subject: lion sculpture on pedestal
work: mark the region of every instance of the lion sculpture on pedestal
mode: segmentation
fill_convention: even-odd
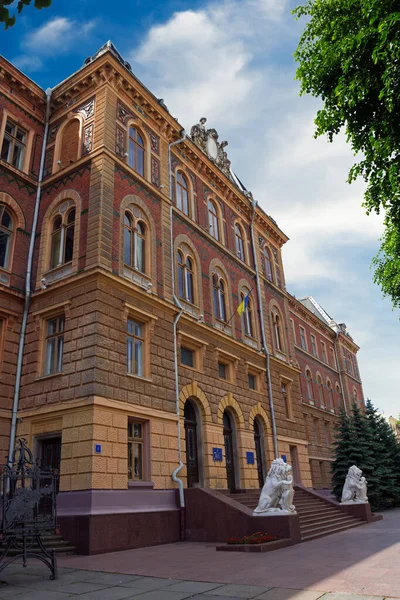
[[[365,477],[362,476],[362,471],[357,466],[353,465],[349,469],[345,482],[342,493],[341,503],[368,503],[367,490],[367,483]]]
[[[264,513],[271,514],[290,514],[295,513],[295,507],[293,503],[294,492],[293,485],[292,467],[286,463],[280,458],[272,461],[271,467],[268,473],[263,487],[261,493],[258,505],[254,512],[256,514]]]

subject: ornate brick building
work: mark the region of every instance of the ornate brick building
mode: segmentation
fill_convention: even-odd
[[[16,435],[26,437],[41,461],[60,468],[59,516],[65,533],[87,551],[102,551],[178,539],[180,529],[175,490],[195,486],[235,490],[260,487],[273,457],[284,455],[293,464],[296,480],[305,486],[328,487],[333,429],[340,407],[364,401],[356,360],[357,344],[310,298],[299,301],[287,292],[280,248],[289,240],[233,174],[223,143],[202,118],[188,136],[161,100],[153,96],[135,76],[111,43],[107,43],[75,73],[51,90],[45,92],[3,58],[0,62],[0,345],[1,453],[3,461]],[[236,310],[243,300],[248,308],[240,316]]]

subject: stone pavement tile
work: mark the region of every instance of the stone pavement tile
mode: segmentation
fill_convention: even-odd
[[[162,589],[181,582],[181,580],[168,579],[162,578],[142,577],[122,584],[121,583],[122,587],[126,587],[133,588],[139,592],[143,593],[147,591],[157,590]]]
[[[257,597],[255,597],[259,600],[316,600],[326,593],[322,591],[300,590],[285,588],[273,588]],[[353,596],[352,600],[356,600]],[[324,600],[326,596],[324,596]]]
[[[229,596],[222,596],[206,595],[202,594],[200,595],[192,596],[190,600],[238,600],[238,597]]]
[[[262,587],[258,586],[247,585],[233,584],[227,584],[211,591],[210,594],[218,597],[221,596],[231,596],[235,598],[246,599],[252,599],[258,596],[262,593],[267,591],[272,588],[266,586]],[[207,600],[207,592],[204,596],[205,600]]]
[[[193,594],[189,592],[190,593],[180,592],[171,592],[166,589],[160,589],[141,593],[130,597],[126,600],[184,600],[193,598]]]
[[[328,593],[323,596],[323,600],[383,600],[384,596],[374,596],[362,595],[358,595],[343,593]]]
[[[140,576],[128,575],[115,573],[93,572],[89,572],[88,576],[84,580],[84,581],[93,583],[110,585],[117,586],[122,585],[125,583],[137,580],[143,578]]]
[[[23,600],[24,596],[26,597],[27,593],[27,589],[22,587],[11,585],[0,585],[0,600],[6,600],[15,598],[19,598],[19,600]]]
[[[183,582],[169,586],[168,587],[168,591],[186,592],[190,592],[193,594],[199,594],[213,590],[222,586],[224,584],[218,583],[209,583],[194,581],[183,581]]]
[[[71,600],[75,599],[90,600],[120,600],[131,599],[133,591],[131,588],[125,588],[117,586],[118,587],[110,587],[100,590],[93,592],[86,593],[82,595],[76,595],[70,596]],[[136,592],[142,594],[143,590]]]
[[[72,583],[58,585],[58,581],[54,581],[53,584],[57,584],[54,588],[55,590],[63,592],[70,594],[83,594],[91,592],[96,592],[108,587],[104,584],[96,584],[92,582],[79,582],[79,581]],[[45,588],[50,591],[49,587]]]
[[[62,600],[75,598],[69,594],[56,591],[48,591],[38,590],[28,591],[27,589],[19,588],[23,593],[15,596],[8,596],[7,599],[16,597],[16,600]]]

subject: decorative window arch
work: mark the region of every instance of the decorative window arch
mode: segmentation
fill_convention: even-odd
[[[127,134],[128,137],[127,142],[128,149],[127,158],[128,165],[144,178],[146,175],[146,138],[138,128],[132,123],[128,125]]]
[[[218,241],[222,241],[222,231],[221,229],[222,225],[220,221],[220,216],[219,211],[217,207],[216,201],[210,198],[209,198],[207,203],[208,209],[208,217],[209,233]]]
[[[255,336],[254,315],[253,308],[253,304],[250,292],[248,288],[243,288],[240,293],[240,302],[243,302],[247,298],[246,304],[247,304],[246,310],[242,314],[242,323],[243,333],[247,336],[254,338]]]
[[[277,352],[284,353],[285,351],[285,346],[283,324],[283,320],[280,311],[274,304],[271,309],[272,330],[275,348]]]
[[[6,204],[0,204],[0,268],[6,270],[10,269],[15,236],[15,219],[13,213]]]
[[[273,271],[273,269],[271,255],[269,248],[265,245],[264,245],[262,253],[262,265],[263,271],[266,277],[269,281],[274,282]]]
[[[241,225],[236,222],[234,227],[235,239],[235,252],[238,258],[244,262],[246,262],[245,241],[246,243],[245,236],[243,229]]]
[[[323,388],[322,379],[319,373],[318,373],[316,377],[316,382],[318,390],[318,396],[320,403],[321,407],[325,405],[324,399]]]
[[[188,251],[184,247],[180,247],[177,252],[177,286],[178,296],[182,299],[192,304],[196,304],[195,281],[195,263],[194,259]]]
[[[331,410],[335,409],[334,408],[333,392],[332,385],[329,379],[327,379],[326,386],[327,386],[328,394],[328,408]]]
[[[82,154],[82,149],[83,119],[82,115],[76,114],[70,114],[67,118],[61,125],[58,130],[56,139],[53,163],[53,173],[69,166],[81,158]]]
[[[308,398],[311,400],[314,400],[313,389],[313,383],[311,371],[308,369],[306,369],[305,373],[306,377],[306,381]]]
[[[229,306],[229,302],[227,300],[228,286],[223,274],[218,268],[212,273],[213,308],[215,319],[226,323],[228,318],[227,313],[227,307]]]
[[[185,174],[180,170],[176,170],[176,185],[175,189],[176,193],[176,205],[178,209],[188,216],[190,216],[190,189],[188,180]]]
[[[149,242],[149,230],[146,218],[142,210],[138,206],[134,206],[127,207],[124,213],[123,255],[124,265],[136,270],[147,275],[150,271],[149,266],[150,261]]]

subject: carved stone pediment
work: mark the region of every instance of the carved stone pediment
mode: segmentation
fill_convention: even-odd
[[[218,142],[219,135],[215,129],[206,129],[205,124],[207,120],[206,118],[202,117],[199,122],[192,127],[190,132],[190,136],[192,140],[208,157],[229,179],[233,180],[230,169],[231,163],[227,156],[225,149],[229,142],[226,141]]]

